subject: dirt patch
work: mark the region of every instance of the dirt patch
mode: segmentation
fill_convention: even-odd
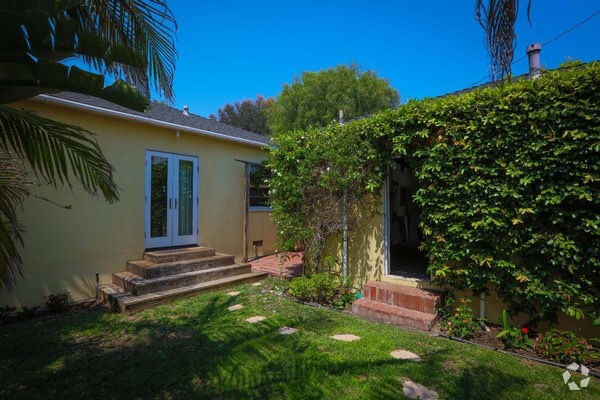
[[[544,384],[535,384],[534,386],[538,391],[543,392],[547,391],[550,387],[548,385]]]
[[[457,362],[450,360],[448,360],[443,363],[443,367],[445,371],[449,372],[454,373],[460,370],[459,366]]]

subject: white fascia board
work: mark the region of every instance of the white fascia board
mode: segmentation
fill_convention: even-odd
[[[41,94],[32,99],[36,101],[50,104],[64,106],[70,108],[126,120],[138,122],[183,132],[187,132],[199,135],[206,136],[218,139],[246,144],[258,147],[266,147],[268,144],[247,139],[239,138],[210,131],[158,120],[146,117],[139,116],[82,103]]]

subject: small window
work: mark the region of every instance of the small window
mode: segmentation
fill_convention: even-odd
[[[250,210],[270,210],[269,198],[268,196],[269,188],[265,181],[268,177],[268,172],[262,165],[251,164],[249,167],[249,182],[248,205]]]

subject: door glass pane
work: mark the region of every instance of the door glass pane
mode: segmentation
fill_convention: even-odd
[[[150,223],[150,228],[151,237],[167,237],[167,206],[168,188],[167,184],[168,170],[168,158],[156,156],[151,156],[151,183],[150,204],[151,208]]]
[[[187,235],[193,235],[193,180],[194,176],[193,171],[193,162],[186,160],[179,160],[179,191],[178,196],[179,200],[178,219],[178,235],[182,236]]]

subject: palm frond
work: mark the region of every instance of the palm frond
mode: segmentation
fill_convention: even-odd
[[[48,119],[23,110],[18,110],[5,106],[0,106],[0,152],[7,154],[13,153],[18,157],[28,163],[35,174],[55,186],[59,184],[71,185],[71,176],[75,176],[86,191],[93,195],[101,193],[107,201],[112,202],[119,200],[118,189],[113,179],[113,167],[106,159],[92,133],[82,128]]]
[[[133,50],[147,62],[147,66],[138,66],[119,63],[106,62],[106,58],[83,56],[84,60],[99,70],[105,70],[109,73],[118,76],[124,74],[129,83],[133,84],[140,92],[149,97],[150,93],[149,81],[154,82],[154,88],[162,94],[169,101],[174,100],[174,93],[172,87],[174,76],[177,53],[174,42],[174,37],[177,27],[174,16],[167,5],[166,0],[88,0],[69,12],[78,20],[81,32],[88,32],[109,42],[114,47],[120,46]]]
[[[511,74],[511,66],[514,55],[516,43],[515,23],[517,18],[519,6],[519,0],[477,0],[476,3],[476,18],[483,28],[485,32],[486,47],[490,56],[491,66],[491,76],[494,81],[501,79]],[[529,0],[527,12],[529,19],[532,0]]]
[[[76,57],[100,73],[112,75],[115,80],[123,78],[144,96],[150,99],[151,85],[170,102],[174,101],[173,83],[177,53],[174,42],[177,26],[173,15],[164,0],[55,0],[51,2],[35,0],[5,0],[0,6],[0,32],[5,39],[0,45],[0,61],[4,62],[2,74],[4,84],[15,86],[17,82],[12,81],[15,64],[28,74],[25,86],[41,86],[38,91],[43,93],[45,88],[72,78],[73,70],[62,64],[51,70],[54,76],[46,74],[44,78],[52,78],[49,86],[42,84],[36,74],[39,69],[37,60],[46,60],[57,65],[66,59]],[[76,75],[104,82],[102,75]],[[15,95],[6,97],[13,101],[27,97],[28,93],[19,96],[18,89]],[[82,92],[82,86],[74,82],[74,86],[62,88]],[[90,89],[96,97],[99,90]]]
[[[17,208],[30,193],[27,184],[27,174],[21,162],[0,151],[0,270],[0,288],[11,288],[14,284],[16,280],[16,276],[21,274],[21,267],[22,261],[18,250],[18,246],[23,244],[22,236],[23,230],[17,219]]]

